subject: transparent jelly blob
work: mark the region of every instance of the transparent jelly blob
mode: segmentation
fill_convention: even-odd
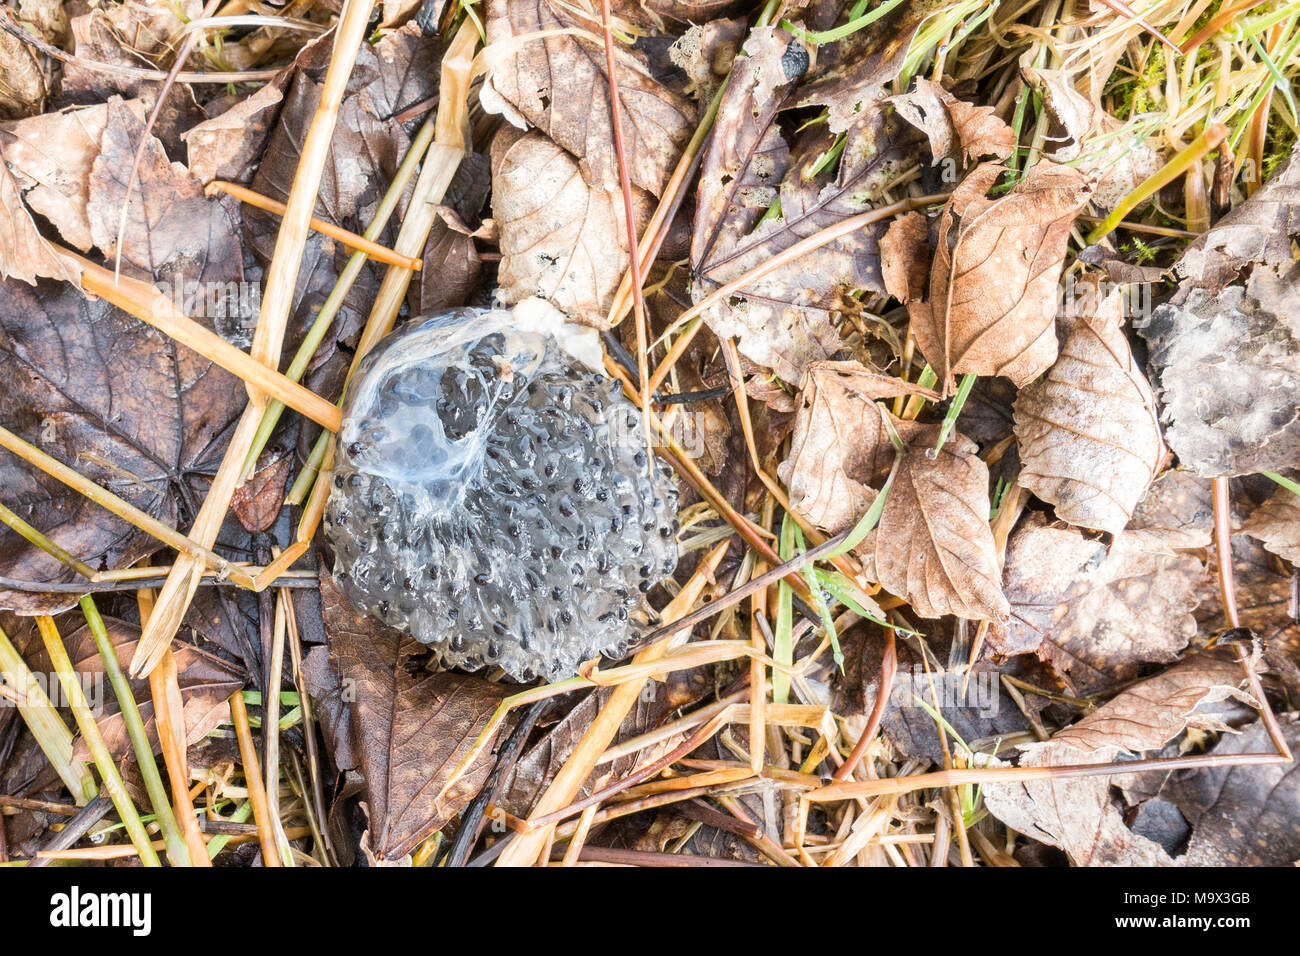
[[[345,403],[324,527],[335,552],[334,577],[347,598],[361,610],[433,647],[448,667],[500,666],[515,679],[572,677],[581,661],[628,642],[631,614],[642,593],[675,568],[677,557],[676,489],[664,464],[648,460],[639,414],[615,382],[592,368],[600,359],[593,335],[571,331],[555,313],[532,307],[510,310],[462,309],[411,322],[381,341],[359,366]]]

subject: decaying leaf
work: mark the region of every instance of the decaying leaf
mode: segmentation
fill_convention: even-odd
[[[1300,458],[1300,407],[1294,399],[1300,384],[1300,268],[1259,264],[1244,285],[1230,285],[1215,294],[1202,287],[1192,288],[1183,304],[1167,303],[1158,307],[1141,333],[1150,345],[1150,361],[1158,370],[1167,439],[1182,465],[1203,478],[1289,468]]]
[[[993,108],[969,103],[953,95],[938,84],[918,76],[911,92],[892,97],[889,101],[907,121],[926,134],[930,144],[933,166],[949,159],[959,166],[989,156],[1005,160],[1016,148],[1015,134],[1009,125],[996,116]]]
[[[236,488],[231,501],[231,509],[245,529],[251,532],[264,531],[272,525],[283,507],[285,487],[290,474],[292,459],[286,455],[267,462]]]
[[[583,177],[594,188],[613,192],[621,188],[610,118],[609,87],[598,13],[588,13],[576,5],[550,3],[546,0],[489,0],[487,14],[488,45],[484,53],[492,65],[489,86],[557,144],[577,158]],[[622,47],[616,66],[629,176],[636,187],[660,195],[683,148],[696,126],[694,106],[653,78],[636,53]],[[562,31],[558,35],[534,36],[541,31]]]
[[[522,133],[506,127],[493,142],[493,210],[499,228],[502,259],[499,270],[500,297],[510,305],[533,296],[546,299],[567,315],[593,327],[606,328],[608,308],[629,261],[626,222],[621,192],[587,185],[573,157],[539,132]],[[648,218],[650,208],[644,192],[636,191],[638,221]]]
[[[190,128],[181,136],[187,147],[187,159],[190,172],[205,185],[215,179],[243,181],[258,160],[279,110],[291,73],[287,71],[277,79],[264,85],[229,109]]]
[[[40,233],[31,215],[23,204],[21,190],[12,173],[0,162],[0,280],[19,280],[34,284],[39,276],[79,281],[78,272],[61,258],[55,248]]]
[[[0,31],[0,119],[14,119],[33,115],[40,112],[50,91],[50,79],[43,56],[16,37]]]
[[[88,211],[90,175],[108,119],[108,104],[96,106],[70,109],[28,118],[0,126],[0,153],[21,190],[27,207],[42,216],[55,226],[65,242],[84,253],[93,246]]]
[[[1223,652],[1201,654],[1155,677],[1134,685],[1077,723],[1057,733],[1050,741],[1024,747],[1020,767],[1037,767],[1111,763],[1121,754],[1155,751],[1188,728],[1226,730],[1214,716],[1197,709],[1230,698],[1254,702],[1243,689],[1245,677],[1232,649]],[[1033,838],[1064,850],[1076,866],[1146,865],[1169,866],[1176,862],[1157,844],[1129,830],[1111,798],[1111,782],[1100,776],[984,785],[984,801],[991,812],[1009,826]]]
[[[886,429],[885,417],[891,413],[874,399],[915,394],[937,399],[931,390],[869,370],[857,362],[821,362],[810,365],[805,375],[795,419],[790,455],[777,472],[789,490],[791,506],[802,517],[832,534],[849,528],[865,513],[890,470],[896,454]]]
[[[229,717],[228,698],[244,686],[245,676],[237,667],[216,656],[184,643],[177,643],[174,651],[184,718],[186,743],[194,745]],[[119,705],[106,678],[103,663],[88,627],[84,626],[64,636],[64,642],[75,669],[84,678],[97,679],[104,694],[103,709],[96,721],[110,751],[116,758],[129,765],[134,759]],[[140,636],[139,626],[109,616],[104,622],[121,668],[126,670]],[[154,720],[154,707],[147,678],[129,682],[155,754],[161,752]],[[77,746],[82,759],[90,760],[90,754],[83,740],[78,740]]]
[[[990,632],[990,646],[1003,655],[1032,651],[1055,667],[1078,693],[1089,693],[1137,675],[1140,663],[1173,661],[1197,630],[1191,612],[1199,602],[1197,588],[1206,574],[1199,558],[1188,554],[1158,550],[1155,536],[1120,535],[1110,547],[1071,528],[1048,524],[1041,515],[1031,514],[1011,537],[1006,555],[1004,584],[1011,609],[1010,621]]]
[[[89,301],[69,285],[45,281],[32,288],[11,281],[0,283],[0,375],[6,384],[0,391],[0,424],[170,525],[188,517],[194,480],[215,469],[247,394],[238,379],[148,326],[99,300]],[[157,549],[157,542],[63,484],[5,452],[0,458],[0,481],[6,489],[5,504],[74,555],[93,566],[120,568]],[[6,528],[0,532],[0,575],[29,582],[74,581],[80,577]],[[76,604],[76,595],[41,594],[0,590],[2,606],[41,614]]]
[[[1122,330],[1122,297],[1117,291],[1104,299],[1093,316],[1081,317],[1065,341],[1059,357],[1045,378],[1023,388],[1014,406],[1015,427],[1022,467],[1018,481],[1041,499],[1054,504],[1057,516],[1076,526],[1117,533],[1123,530],[1158,470],[1165,454],[1151,388],[1135,363]]]
[[[811,130],[790,147],[776,124],[779,112],[794,105],[794,84],[808,64],[807,50],[784,31],[766,27],[751,32],[720,105],[716,128],[703,161],[691,251],[692,294],[696,302],[815,233],[878,205],[906,154],[904,148],[909,136],[879,108],[869,109],[858,119],[837,148],[835,135],[822,126]],[[790,382],[798,382],[809,363],[831,358],[842,345],[831,314],[859,307],[848,293],[858,289],[883,290],[878,242],[886,227],[881,223],[865,226],[779,268],[711,307],[704,317],[718,337],[736,339],[741,354]],[[833,161],[836,149],[843,149],[837,163]]]
[[[931,619],[950,614],[970,620],[988,620],[1004,624],[1008,615],[1008,602],[1002,591],[997,549],[989,523],[989,475],[974,443],[954,430],[936,457],[931,457],[942,426],[900,422],[897,430],[907,445],[877,528],[858,549],[872,552],[876,579],[891,593],[905,597],[917,614]]]
[[[1090,195],[1088,182],[1077,170],[1040,160],[1010,192],[993,200],[986,195],[1004,170],[989,163],[975,168],[954,191],[942,214],[926,300],[908,304],[918,345],[949,393],[955,387],[955,375],[968,372],[983,376],[1004,376],[1023,387],[1052,365],[1058,348],[1054,325],[1057,308],[1057,288],[1071,225]]]
[[[1213,767],[1194,773],[1182,774],[1171,789],[1180,809],[1194,826],[1186,857],[1187,866],[1294,866],[1300,858],[1300,764],[1294,763]],[[1212,752],[1216,754],[1271,753],[1275,748],[1262,722],[1257,722],[1238,733],[1224,735]],[[1300,747],[1300,723],[1294,714],[1278,718],[1284,737],[1293,751]]]
[[[1300,497],[1286,489],[1280,489],[1277,493],[1249,516],[1241,528],[1243,532],[1261,541],[1266,549],[1295,564],[1300,565]]]
[[[420,644],[368,617],[359,616],[339,593],[326,571],[321,572],[322,603],[332,664],[342,679],[355,687],[350,712],[353,750],[365,779],[370,821],[370,845],[378,859],[395,862],[410,853],[419,842],[455,818],[483,784],[494,761],[489,745],[444,796],[442,790],[510,687],[461,674],[432,672],[423,665],[428,651]]]
[[[138,181],[126,205],[125,225],[120,252],[122,259],[160,280],[164,278],[199,283],[237,281],[242,275],[242,251],[238,242],[238,214],[232,199],[205,197],[201,183],[181,164],[170,163],[158,139],[149,137],[138,170]],[[115,97],[107,105],[105,128],[88,178],[86,213],[94,243],[107,257],[119,254],[118,242],[131,167],[144,126],[137,109]]]

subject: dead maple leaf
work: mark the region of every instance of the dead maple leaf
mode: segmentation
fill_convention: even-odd
[[[492,67],[484,91],[487,105],[502,98],[558,145],[576,157],[584,178],[592,187],[610,192],[620,190],[620,181],[613,140],[606,62],[598,12],[587,13],[578,5],[556,4],[543,0],[490,0],[487,9],[487,45],[483,54]],[[636,52],[620,46],[616,67],[628,169],[633,185],[659,196],[696,124],[695,107],[654,78]],[[534,36],[543,31],[565,31],[559,35]]]
[[[499,296],[509,305],[534,296],[547,300],[574,319],[598,328],[607,328],[608,309],[630,259],[621,191],[592,187],[584,180],[573,157],[538,131],[523,133],[507,127],[499,132],[492,146],[493,186],[492,205],[500,236]],[[634,191],[637,220],[643,222],[649,217],[649,202],[644,192]]]
[[[906,446],[876,530],[857,549],[873,556],[875,577],[887,591],[905,598],[921,617],[936,618],[950,614],[967,619],[1006,622],[1009,604],[1002,591],[997,549],[989,523],[989,479],[987,466],[978,458],[975,444],[954,430],[935,458],[931,456],[942,426],[899,421],[897,429]]]
[[[1015,428],[1022,468],[1018,481],[1041,499],[1054,505],[1058,517],[1077,526],[1116,533],[1123,530],[1154,477],[1165,455],[1152,390],[1134,361],[1122,329],[1123,309],[1121,293],[1113,292],[1099,304],[1095,315],[1080,317],[1065,342],[1060,355],[1045,378],[1024,387],[1014,405]]]
[[[247,400],[241,381],[141,322],[99,300],[90,301],[69,285],[44,281],[33,289],[10,281],[0,283],[0,375],[7,385],[0,392],[0,424],[172,526],[191,516],[192,495],[204,487],[199,477],[214,470],[224,451],[231,426]],[[6,452],[0,458],[0,481],[7,490],[4,503],[77,557],[95,567],[120,568],[157,549],[157,542],[73,490]],[[36,583],[81,581],[77,574],[6,529],[0,532],[0,576]],[[46,613],[76,604],[77,595],[2,590],[0,605],[30,613]]]
[[[959,167],[987,156],[1006,159],[1015,151],[1016,143],[1014,131],[996,115],[992,107],[976,105],[957,98],[940,85],[918,75],[913,91],[888,98],[902,117],[928,136],[933,166],[948,160]]]
[[[443,827],[467,805],[487,778],[494,761],[491,742],[445,795],[441,793],[451,774],[465,756],[510,687],[461,674],[426,670],[427,648],[412,639],[354,611],[337,590],[327,571],[321,570],[322,607],[332,663],[340,678],[355,687],[350,706],[351,745],[365,780],[370,822],[370,845],[378,859],[393,862],[406,856],[425,838]]]
[[[733,281],[804,239],[880,203],[899,166],[907,159],[905,147],[909,135],[876,104],[860,116],[837,147],[835,134],[823,126],[808,131],[790,148],[776,122],[781,111],[794,106],[794,84],[809,61],[805,48],[785,31],[769,27],[753,30],[733,70],[702,165],[691,251],[692,295],[697,302],[720,285]],[[798,382],[809,363],[831,358],[842,346],[832,315],[860,308],[849,293],[859,289],[883,290],[878,242],[886,229],[884,223],[861,228],[777,269],[707,310],[705,320],[720,338],[734,338],[742,355],[790,382]],[[842,149],[838,161],[825,161]]]
[[[832,534],[850,528],[869,508],[897,456],[886,429],[885,417],[891,413],[874,399],[904,395],[921,395],[937,400],[935,392],[871,370],[856,361],[812,363],[805,374],[793,428],[790,455],[777,471],[789,490],[791,506],[803,518]]]
[[[1254,705],[1243,686],[1246,679],[1232,649],[1225,648],[1223,652],[1206,652],[1130,688],[1072,726],[1057,733],[1050,741],[1022,747],[1021,768],[1111,763],[1121,754],[1156,751],[1188,728],[1226,730],[1213,714],[1198,709],[1232,697]],[[986,784],[983,791],[986,806],[1000,821],[1032,838],[1064,850],[1075,865],[1176,865],[1174,861],[1159,845],[1129,830],[1111,797],[1111,782],[1104,776],[1069,779],[1050,779],[1007,784]]]
[[[1173,661],[1197,630],[1192,612],[1200,601],[1196,591],[1206,572],[1196,556],[1157,550],[1152,536],[1121,535],[1109,548],[1072,528],[1048,524],[1042,515],[1032,513],[1011,536],[1006,556],[1004,582],[1011,613],[1009,621],[991,630],[990,646],[1001,655],[1033,652],[1055,667],[1076,693],[1087,694],[1136,676],[1141,663]]]
[[[978,166],[956,187],[941,216],[927,300],[908,304],[918,347],[938,374],[946,394],[953,392],[957,373],[1008,377],[1018,386],[1025,386],[1054,363],[1058,348],[1054,325],[1057,308],[1057,288],[1071,225],[1089,196],[1089,183],[1077,170],[1040,160],[1010,192],[993,200],[986,196],[1004,170],[993,163]]]

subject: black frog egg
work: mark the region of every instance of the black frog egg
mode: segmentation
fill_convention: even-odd
[[[499,666],[516,679],[572,677],[581,661],[626,644],[631,634],[630,611],[650,585],[672,571],[676,563],[676,490],[663,463],[647,468],[639,416],[612,382],[596,370],[600,349],[591,332],[573,330],[548,306],[533,303],[510,310],[461,309],[409,323],[380,342],[360,365],[345,402],[325,527],[335,553],[335,579],[354,606],[432,647],[447,667]]]

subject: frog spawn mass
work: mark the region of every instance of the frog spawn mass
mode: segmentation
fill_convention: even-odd
[[[495,664],[519,680],[572,677],[580,662],[601,653],[623,656],[638,598],[676,565],[676,491],[663,463],[648,463],[639,416],[614,381],[589,370],[563,348],[549,326],[530,328],[515,312],[464,309],[409,324],[380,343],[359,367],[345,407],[324,527],[335,552],[335,579],[346,597],[361,610],[433,647],[445,665],[470,669]]]

